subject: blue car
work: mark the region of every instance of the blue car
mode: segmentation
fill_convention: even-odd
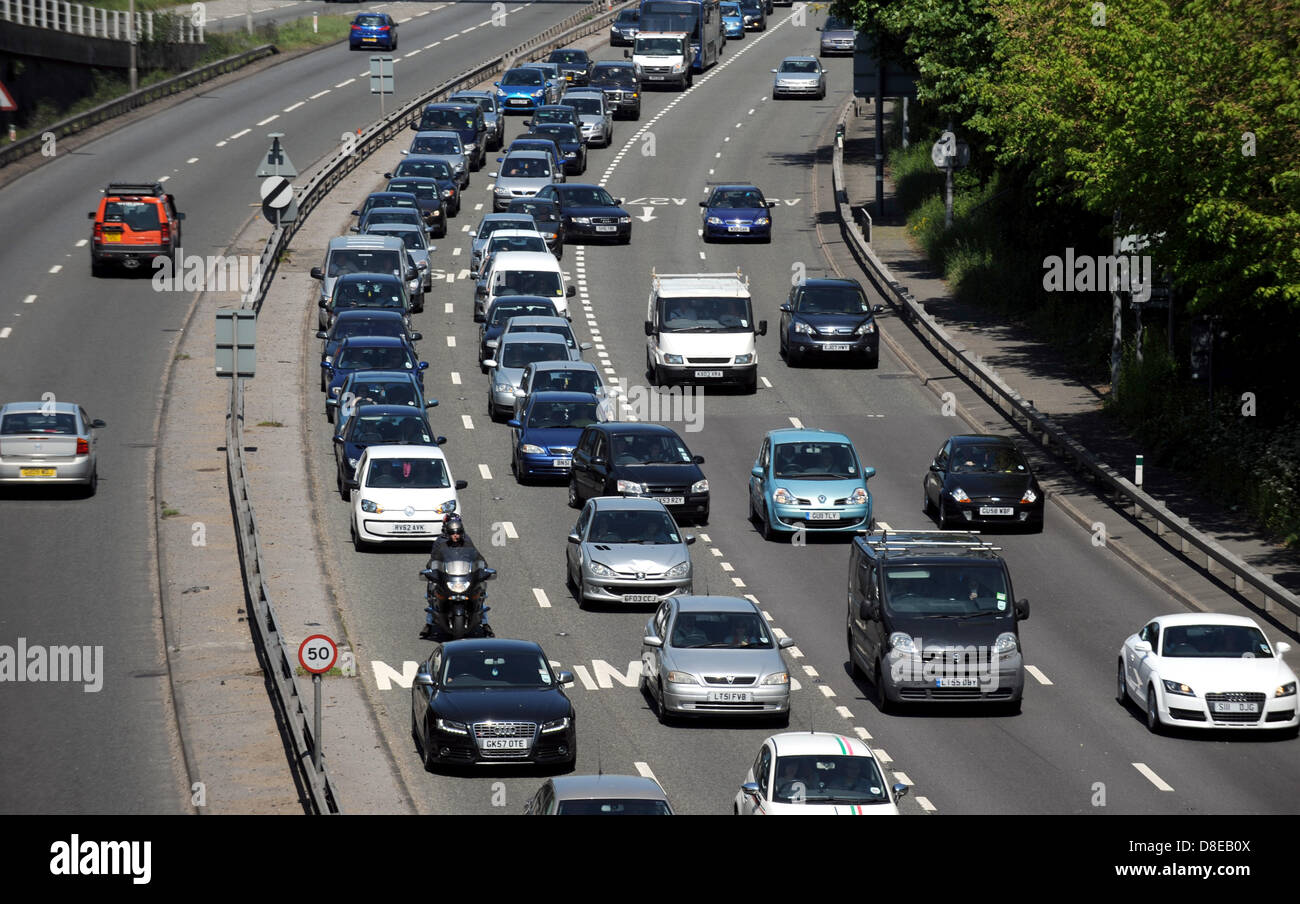
[[[549,102],[547,79],[544,73],[536,68],[512,68],[504,73],[501,80],[495,83],[499,107],[504,113],[517,112],[530,112],[536,108]]]
[[[385,173],[384,177],[391,181],[412,178],[434,179],[441,190],[442,200],[448,216],[455,216],[460,212],[461,196],[458,179],[451,165],[445,158],[426,155],[408,155],[403,158],[391,173]]]
[[[725,37],[729,39],[744,37],[744,21],[743,14],[739,2],[722,2],[721,7],[722,24]]]
[[[320,364],[326,374],[327,398],[340,398],[343,383],[351,372],[363,370],[391,370],[408,371],[417,377],[422,393],[424,388],[423,373],[428,367],[428,363],[420,361],[412,345],[403,338],[387,336],[352,336],[346,338],[340,345],[336,356],[332,362]]]
[[[875,468],[863,466],[851,440],[843,434],[824,430],[787,428],[769,431],[765,436],[749,480],[749,517],[761,530],[764,539],[771,540],[779,534],[790,534],[797,530],[849,532],[871,528],[873,524],[872,503],[867,481],[876,474]]]
[[[354,478],[357,464],[366,448],[372,445],[389,444],[414,445],[441,445],[446,442],[446,436],[435,436],[422,408],[400,404],[356,405],[351,416],[340,425],[333,438],[336,467],[336,488],[345,502],[350,498],[346,482]]]
[[[742,184],[714,185],[707,200],[699,202],[702,209],[702,237],[706,243],[721,238],[754,238],[770,243],[772,234],[771,208],[775,207],[775,202],[765,200],[760,190],[754,185]]]
[[[599,421],[599,400],[594,394],[588,393],[549,391],[532,394],[525,409],[507,424],[512,428],[513,450],[511,468],[518,482],[522,483],[531,478],[550,478],[568,480],[571,472],[573,451],[584,428]]]
[[[404,405],[422,409],[435,407],[440,403],[435,399],[427,400],[416,373],[405,371],[363,371],[352,371],[344,381],[339,396],[328,396],[325,404],[327,417],[332,424],[337,418],[340,429],[357,403],[374,404]]]
[[[412,343],[423,338],[421,333],[410,329],[406,319],[401,312],[381,309],[362,309],[345,310],[338,313],[328,331],[318,331],[315,337],[323,340],[321,360],[322,364],[331,362],[344,338],[354,335],[384,335],[405,337]],[[322,368],[321,391],[326,391],[325,373]]]
[[[350,50],[358,50],[364,48],[381,48],[392,51],[398,48],[398,23],[387,13],[366,12],[357,14],[350,26],[349,41]]]

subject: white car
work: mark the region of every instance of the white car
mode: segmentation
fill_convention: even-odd
[[[365,449],[357,464],[354,478],[344,484],[351,490],[352,517],[351,530],[354,547],[361,552],[372,543],[420,541],[429,542],[440,533],[445,516],[457,510],[457,491],[467,486],[466,480],[453,481],[442,450],[438,447],[394,444],[371,446]]]
[[[878,761],[868,745],[856,738],[825,732],[788,732],[769,737],[762,745],[736,797],[733,812],[737,815],[898,815],[897,800],[907,793],[908,786],[899,782],[889,787]]]
[[[1297,713],[1297,676],[1280,658],[1291,646],[1283,642],[1271,645],[1254,620],[1247,617],[1207,613],[1184,613],[1157,617],[1123,642],[1117,664],[1117,700],[1125,706],[1131,698],[1145,712],[1148,729],[1158,733],[1164,726],[1210,729],[1277,729],[1296,733],[1300,718]]]

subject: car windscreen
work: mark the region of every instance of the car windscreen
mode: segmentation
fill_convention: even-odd
[[[582,428],[599,421],[598,410],[598,403],[591,401],[554,401],[545,400],[534,402],[528,417],[527,426],[531,428]]]
[[[45,414],[37,412],[16,413],[5,415],[0,422],[0,434],[7,435],[39,434],[48,435],[77,435],[76,416],[70,413],[55,413]]]
[[[617,24],[622,24],[637,23],[639,15],[639,10],[625,9],[619,13],[616,19]]]
[[[363,486],[370,488],[420,489],[449,488],[451,485],[444,462],[438,459],[424,458],[384,458],[372,460],[369,464]]]
[[[153,231],[161,227],[156,203],[125,201],[110,201],[105,204],[104,223],[122,223],[133,231]]]
[[[348,391],[357,399],[370,399],[372,404],[400,404],[413,405],[417,403],[417,387],[409,381],[373,380],[353,380]]]
[[[515,333],[526,332],[535,332],[556,335],[564,339],[572,347],[573,343],[571,330],[567,326],[556,324],[535,324],[527,325],[514,321],[507,325],[507,332]]]
[[[853,24],[847,20],[836,16],[828,16],[828,17],[823,27],[823,31],[832,31],[853,30]]]
[[[585,64],[588,60],[587,55],[584,51],[561,50],[556,50],[551,53],[548,61],[556,63],[572,63]]]
[[[639,799],[602,799],[563,800],[557,804],[556,815],[673,815],[666,801]]]
[[[402,160],[394,171],[394,176],[409,176],[449,180],[454,177],[449,163],[444,160],[424,160],[420,161]]]
[[[590,79],[592,86],[635,86],[636,81],[634,72],[625,68],[609,68],[596,70]]]
[[[722,190],[715,192],[708,202],[709,207],[714,208],[745,209],[753,209],[762,207],[765,202],[760,192],[754,190],[736,189],[738,190]]]
[[[612,463],[617,466],[636,464],[683,464],[692,462],[692,456],[680,439],[673,433],[624,433],[610,436]]]
[[[467,650],[445,653],[440,683],[449,690],[468,688],[542,688],[555,686],[548,664],[542,656],[532,651],[482,650]]]
[[[425,250],[427,246],[423,239],[422,231],[412,229],[392,230],[381,229],[368,230],[368,234],[376,234],[391,235],[400,238],[408,249]]]
[[[773,450],[774,474],[777,479],[810,480],[853,479],[862,477],[858,459],[851,444],[837,442],[797,442],[777,444]]]
[[[499,229],[532,229],[534,224],[531,218],[519,218],[515,219],[500,219],[492,220],[486,219],[482,221],[478,234],[479,239],[486,238]]]
[[[523,369],[527,364],[538,361],[563,360],[568,359],[568,346],[562,342],[513,342],[504,346],[501,363],[503,367]]]
[[[581,142],[580,134],[575,126],[568,122],[552,122],[538,124],[534,130],[539,134],[555,138],[557,141],[573,143]]]
[[[1244,658],[1273,659],[1272,650],[1262,632],[1254,626],[1240,625],[1195,624],[1191,625],[1171,625],[1164,628],[1159,655],[1174,658]]]
[[[677,648],[705,648],[736,649],[773,648],[775,645],[763,619],[755,612],[679,612],[674,622],[670,636],[670,645]]]
[[[422,182],[408,181],[400,182],[394,179],[388,186],[389,191],[399,191],[414,194],[419,200],[440,200],[440,188],[435,182]]]
[[[532,157],[512,156],[505,159],[500,172],[500,178],[516,178],[535,179],[546,178],[551,175],[550,163],[541,157]]]
[[[399,337],[406,334],[405,326],[400,319],[384,317],[379,319],[349,318],[339,318],[334,325],[332,332],[332,341],[336,344],[343,339],[352,336],[386,336]]]
[[[598,374],[591,370],[583,370],[555,369],[536,372],[532,385],[532,392],[548,391],[561,391],[599,393],[602,388]]]
[[[957,446],[951,454],[949,469],[951,473],[981,473],[1028,474],[1029,470],[1026,461],[1014,447],[997,444],[972,444]]]
[[[889,609],[898,614],[923,616],[931,618],[1013,617],[1003,569],[997,565],[982,563],[954,563],[917,565],[885,565],[886,601]]]
[[[494,294],[499,295],[519,294],[524,295],[535,295],[545,297],[561,297],[564,293],[561,274],[555,271],[511,270],[501,273],[494,287]]]
[[[363,412],[349,426],[351,442],[362,444],[431,444],[433,440],[425,419],[417,414],[393,415],[368,415]]]
[[[326,277],[337,277],[355,273],[386,273],[401,272],[402,265],[399,254],[394,250],[385,250],[338,249],[330,253]]]
[[[361,370],[391,370],[414,369],[414,363],[405,348],[394,346],[372,347],[347,347],[340,355],[337,365],[340,369]]]
[[[565,205],[573,207],[616,207],[612,197],[608,192],[600,188],[569,187],[561,189]]]
[[[415,198],[389,195],[380,197],[369,196],[360,211],[363,220],[373,208],[397,208],[413,210],[418,212],[418,204]]]
[[[511,202],[512,208],[532,216],[535,222],[539,220],[558,220],[558,213],[553,202],[541,200],[532,200],[516,199]]]
[[[634,49],[634,55],[680,55],[682,51],[682,40],[678,38],[645,38],[637,37]],[[677,31],[686,29],[673,29]]]
[[[490,97],[482,96],[454,96],[448,99],[454,101],[461,103],[474,104],[485,114],[493,112],[493,102]]]
[[[866,314],[870,312],[870,307],[863,292],[855,286],[826,286],[806,287],[796,309],[800,313],[845,314]]]
[[[593,543],[664,545],[681,543],[680,532],[672,517],[663,511],[650,510],[597,511],[592,518],[586,540]]]
[[[757,0],[739,0],[739,4],[744,13],[756,16],[760,13],[761,5]]]
[[[433,154],[458,155],[463,153],[463,148],[458,138],[447,136],[438,136],[436,137],[417,137],[413,140],[409,150],[413,154]]]
[[[498,251],[514,251],[543,252],[547,250],[545,240],[539,236],[511,236],[504,238],[494,238],[489,241],[489,253],[494,253]]]
[[[445,127],[453,130],[472,129],[476,127],[474,116],[452,110],[425,110],[422,114],[419,131],[435,131],[439,127]]]
[[[720,6],[723,17],[736,17],[741,16],[741,9],[739,3],[722,3]]]
[[[382,26],[387,24],[384,16],[375,14],[360,14],[354,20],[355,24],[370,27]]]
[[[333,302],[336,307],[345,305],[362,307],[401,308],[403,303],[400,285],[393,280],[341,279],[334,286]]]
[[[780,71],[784,73],[805,73],[814,74],[818,71],[816,62],[810,60],[786,60],[781,64]]]
[[[504,86],[523,86],[534,87],[543,85],[543,75],[538,69],[519,69],[507,71],[500,82]]]
[[[413,225],[419,221],[419,214],[412,207],[401,211],[393,210],[378,210],[367,213],[365,220],[365,227],[369,228],[377,225],[388,224],[409,224]]]
[[[512,317],[523,316],[556,316],[557,312],[554,306],[550,304],[541,304],[534,302],[516,303],[502,302],[493,305],[488,323],[492,325],[503,324]]]
[[[752,317],[749,300],[744,298],[694,297],[662,298],[659,306],[660,328],[667,332],[707,332],[752,330]]]
[[[599,99],[591,97],[566,97],[563,105],[572,107],[577,110],[580,114],[593,115],[597,115],[601,114],[601,104]]]
[[[866,756],[826,755],[799,755],[795,756],[782,756],[777,759],[773,785],[773,801],[783,803],[828,804],[845,804],[883,803],[890,801],[889,790],[874,760]]]

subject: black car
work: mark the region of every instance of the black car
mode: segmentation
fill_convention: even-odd
[[[590,80],[591,87],[599,87],[605,94],[607,102],[616,117],[636,120],[640,118],[641,106],[641,84],[634,65],[629,61],[601,61],[594,66]]]
[[[555,122],[563,122],[572,124],[581,129],[581,122],[576,110],[572,106],[561,104],[555,105],[544,105],[537,108],[529,119],[525,121],[523,125],[533,128],[538,125]]]
[[[675,431],[664,425],[640,422],[606,422],[587,426],[574,450],[569,492],[569,505],[579,509],[588,498],[610,495],[647,496],[661,501],[679,522],[689,518],[698,524],[706,524],[709,516],[709,485],[698,465],[705,463],[702,456],[692,455]]]
[[[440,445],[446,442],[446,436],[435,436],[422,409],[401,404],[361,404],[356,407],[333,438],[337,488],[345,502],[350,498],[346,483],[354,477],[356,465],[365,449],[371,445],[392,444],[417,445]]]
[[[417,672],[412,688],[411,728],[426,769],[483,763],[555,765],[568,772],[574,767],[577,751],[575,708],[561,687],[574,681],[571,672],[554,672],[540,645],[528,641],[486,638],[451,641],[437,646]]]
[[[621,208],[622,199],[615,199],[603,188],[594,184],[564,183],[544,186],[535,196],[539,199],[555,200],[565,226],[566,240],[571,242],[575,239],[610,238],[623,245],[629,243],[631,234],[631,218],[627,211]]]
[[[460,134],[470,170],[478,170],[483,164],[485,157],[488,131],[485,118],[477,103],[444,103],[431,103],[425,107],[418,122],[411,124],[412,131],[452,130]]]
[[[507,321],[513,316],[559,316],[553,300],[542,296],[520,295],[522,296],[504,296],[498,299],[485,314],[485,318],[479,328],[479,352],[480,368],[483,373],[489,372],[482,362],[493,358],[501,335],[507,327]]]
[[[391,180],[407,178],[430,178],[435,180],[439,185],[447,217],[454,217],[459,213],[461,205],[461,197],[459,181],[451,165],[445,158],[420,155],[411,155],[403,158],[392,172],[384,173],[384,178]]]
[[[766,0],[739,0],[745,30],[765,31],[767,26],[767,15],[768,11]]]
[[[330,299],[318,303],[328,314],[330,327],[341,313],[351,310],[360,310],[368,312],[389,311],[399,314],[409,324],[409,316],[414,310],[404,282],[395,274],[373,273],[349,273],[338,276]]]
[[[388,191],[415,194],[421,214],[427,228],[434,237],[442,238],[447,235],[447,220],[448,216],[443,200],[443,185],[435,179],[424,177],[404,177],[390,180],[386,187]]]
[[[518,198],[512,199],[505,212],[527,214],[533,217],[537,229],[543,236],[552,253],[559,259],[563,257],[563,249],[565,237],[563,221],[555,202],[550,200],[539,200],[535,198]]]
[[[780,352],[790,366],[795,366],[807,357],[815,355],[831,358],[865,360],[868,367],[875,368],[879,362],[879,334],[874,315],[883,311],[883,304],[870,305],[860,283],[856,279],[814,278],[792,288],[786,302],[780,306]]]
[[[534,125],[527,137],[551,137],[558,143],[562,157],[563,166],[567,174],[579,175],[585,172],[587,165],[587,142],[580,129],[570,123],[553,122]]]
[[[371,209],[384,207],[393,208],[408,208],[421,212],[418,196],[411,192],[405,191],[386,190],[379,192],[373,192],[369,194],[358,208],[351,211],[352,215],[357,217],[359,224]]]
[[[551,52],[546,61],[558,64],[559,71],[565,78],[568,84],[574,86],[586,86],[589,81],[592,63],[587,51],[575,48],[559,48]]]
[[[639,9],[623,9],[611,23],[609,35],[609,46],[632,46],[639,30],[638,26],[639,20]]]
[[[323,340],[321,359],[322,364],[331,363],[343,339],[353,335],[366,336],[376,335],[404,337],[411,343],[422,339],[422,333],[410,329],[403,314],[395,310],[363,309],[342,310],[336,315],[329,331],[317,331],[316,338]],[[320,390],[326,390],[323,368]]]
[[[949,438],[936,454],[923,481],[923,509],[928,514],[934,514],[940,528],[1001,525],[1022,526],[1034,532],[1042,532],[1044,512],[1044,494],[1033,474],[1028,462],[1009,438],[993,435],[958,435]]]

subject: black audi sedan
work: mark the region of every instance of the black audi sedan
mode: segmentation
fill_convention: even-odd
[[[928,514],[934,513],[940,529],[999,525],[1022,526],[1033,532],[1042,532],[1044,512],[1044,493],[1035,478],[1028,462],[1009,438],[993,435],[958,435],[949,438],[938,451],[923,480],[923,509]]]
[[[689,519],[700,525],[708,522],[710,501],[708,483],[699,467],[704,461],[703,456],[693,455],[675,431],[665,425],[643,422],[609,421],[586,426],[574,451],[569,490],[569,505],[579,509],[588,498],[611,495],[647,496],[663,503],[679,523]]]
[[[570,671],[553,671],[542,648],[534,642],[494,638],[455,640],[438,646],[418,670],[412,688],[412,733],[429,772],[439,767],[488,763],[555,765],[568,772],[575,766],[577,751],[575,711],[561,686],[574,681]]]
[[[621,208],[622,199],[615,199],[603,188],[594,184],[563,183],[547,185],[538,191],[536,197],[543,200],[554,200],[564,221],[566,242],[583,241],[595,238],[608,238],[625,245],[631,240],[631,218],[627,211]]]

